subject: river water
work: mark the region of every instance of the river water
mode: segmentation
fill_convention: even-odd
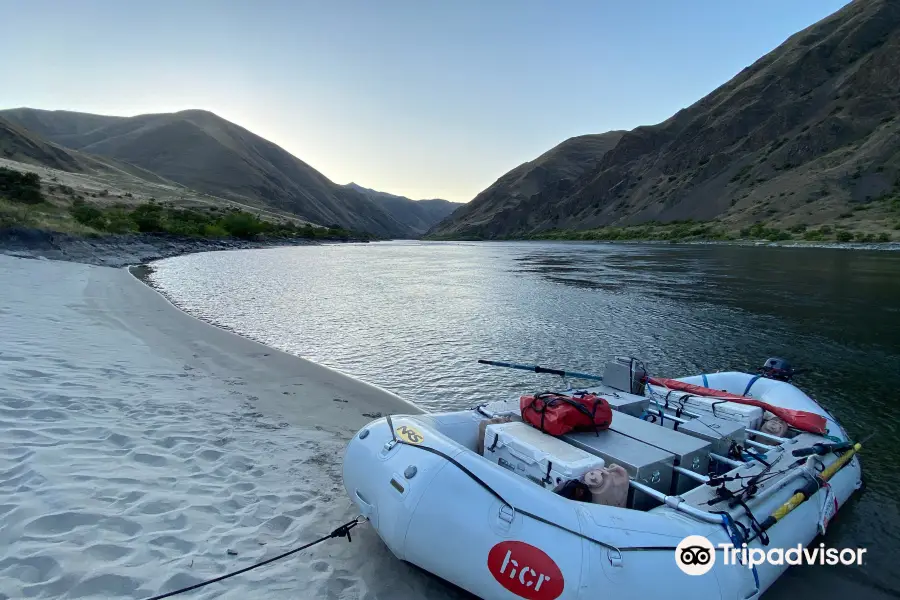
[[[559,379],[476,364],[479,357],[597,373],[612,354],[641,357],[654,375],[674,377],[718,370],[755,371],[769,356],[779,356],[811,371],[794,382],[830,409],[854,437],[875,433],[862,453],[866,487],[834,520],[823,541],[829,546],[869,548],[862,567],[794,567],[767,595],[767,599],[812,594],[825,598],[900,596],[900,574],[892,562],[900,547],[900,490],[897,441],[900,376],[900,252],[723,245],[629,245],[554,243],[444,243],[386,242],[205,253],[158,261],[151,279],[187,312],[262,342],[340,370],[390,390],[430,410],[467,407],[489,399],[559,387]]]

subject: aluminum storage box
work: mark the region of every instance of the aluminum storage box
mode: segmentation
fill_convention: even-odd
[[[630,478],[667,495],[671,488],[675,455],[611,430],[601,431],[598,435],[593,432],[567,433],[561,438],[580,449],[605,459],[606,464],[617,464],[625,468]],[[628,507],[640,510],[645,510],[657,506],[659,502],[642,492],[630,489]],[[613,414],[614,421],[619,414]]]
[[[632,394],[614,389],[605,385],[591,388],[584,391],[603,397],[614,411],[622,412],[637,417],[641,416],[648,407],[650,403],[650,399],[644,396]]]
[[[657,423],[653,423],[625,414],[614,414],[609,429],[671,453],[675,456],[675,466],[679,466],[705,476],[709,471],[709,454],[712,446],[709,441],[691,436],[665,427]],[[672,488],[666,492],[678,495],[695,487],[699,484],[697,480],[676,472],[673,475]]]
[[[744,447],[747,437],[746,428],[742,423],[713,417],[708,415],[702,415],[701,417],[677,424],[677,431],[710,442],[712,452],[722,455],[726,457],[733,441]],[[666,427],[674,427],[675,422],[670,419],[664,421]]]
[[[736,403],[714,398],[698,396],[680,392],[669,394],[668,407],[681,404],[685,410],[695,414],[708,415],[725,420],[741,422],[745,427],[752,429],[758,429],[762,421],[764,411],[760,407]]]
[[[547,434],[521,421],[491,424],[486,427],[484,443],[484,457],[548,489],[552,489],[562,482],[580,478],[588,471],[604,467],[605,463],[603,459]]]

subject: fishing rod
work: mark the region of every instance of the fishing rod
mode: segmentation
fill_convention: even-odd
[[[823,456],[832,453],[844,452],[854,448],[857,444],[850,441],[826,443],[817,443],[807,448],[797,449],[792,452],[792,456],[803,457],[813,455]],[[871,438],[875,436],[877,432],[872,432],[858,443],[859,445],[866,444]]]
[[[862,449],[862,442],[857,442],[823,471],[812,478],[801,488],[796,491],[792,497],[763,521],[760,525],[760,531],[748,540],[748,543],[772,527],[795,509],[814,495],[820,489]],[[873,433],[862,441],[866,441],[872,437]]]
[[[522,370],[538,373],[556,375],[564,378],[585,379],[589,380],[604,381],[601,376],[564,370],[547,368],[535,365],[524,365],[505,362],[478,359],[477,363],[494,366]]]

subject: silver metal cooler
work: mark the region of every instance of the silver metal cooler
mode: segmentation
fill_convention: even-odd
[[[745,426],[741,423],[718,418],[706,415],[702,415],[701,417],[677,424],[677,431],[707,441],[711,444],[711,451],[718,454],[727,456],[732,442],[742,445],[746,443],[747,435]],[[668,423],[674,423],[670,418]]]
[[[646,421],[624,414],[614,414],[610,429],[676,455],[675,465],[704,476],[709,473],[709,454],[712,446],[707,440],[698,438]],[[665,493],[678,495],[696,487],[699,481],[676,471],[673,476],[672,488]]]
[[[666,494],[670,492],[674,470],[675,455],[612,430],[606,430],[598,433],[590,432],[569,433],[562,436],[565,441],[587,452],[603,458],[606,465],[615,464],[621,465],[632,479]],[[642,492],[630,489],[628,507],[644,511],[660,503]],[[620,414],[613,414],[614,421]]]
[[[614,411],[622,412],[633,416],[638,417],[647,409],[650,403],[650,399],[644,396],[637,395],[617,390],[604,385],[587,389],[587,393],[593,393],[603,397]]]

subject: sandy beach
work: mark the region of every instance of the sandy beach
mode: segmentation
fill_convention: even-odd
[[[124,269],[0,256],[0,600],[24,598],[144,598],[236,570],[311,541],[356,516],[341,486],[341,460],[346,439],[378,413],[408,413],[418,410],[396,396],[326,368],[215,328],[179,311]],[[288,559],[180,597],[189,598],[395,598],[442,598],[459,596],[455,590],[393,558],[371,529],[356,528],[352,543],[334,539]]]

